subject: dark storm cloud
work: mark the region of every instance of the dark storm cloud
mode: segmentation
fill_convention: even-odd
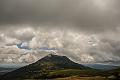
[[[118,27],[119,25],[119,20],[120,12],[119,7],[120,1],[118,0],[79,0],[0,0],[0,23],[1,25],[12,24],[10,25],[19,24],[28,24],[53,25],[61,26],[62,25],[66,25],[70,27],[70,26],[76,28],[87,30],[98,30],[98,31],[110,29],[115,29],[117,25]]]

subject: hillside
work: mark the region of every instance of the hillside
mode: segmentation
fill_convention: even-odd
[[[11,80],[9,79],[16,80],[32,79],[48,79],[55,78],[64,77],[71,76],[75,75],[82,74],[90,72],[95,72],[95,70],[91,68],[83,66],[83,65],[75,63],[65,56],[61,56],[50,54],[46,56],[34,63],[18,69],[14,71],[8,73],[0,77],[3,80]]]

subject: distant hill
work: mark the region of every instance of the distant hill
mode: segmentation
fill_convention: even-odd
[[[16,68],[10,68],[0,67],[0,75],[2,75],[9,72],[16,70]]]
[[[8,63],[10,64],[6,63],[8,64],[0,64],[0,75],[2,75],[15,70],[28,64],[12,64]]]
[[[120,75],[120,66],[119,68],[107,71],[106,73],[109,75],[113,75],[115,73],[119,73]]]
[[[8,73],[0,77],[1,80],[12,80],[10,79],[15,80],[30,79],[42,79],[51,78],[62,77],[74,75],[79,74],[82,72],[82,73],[90,70],[94,71],[94,69],[87,67],[84,66],[80,64],[76,63],[72,61],[68,58],[65,56],[60,56],[52,54],[50,54],[46,56],[34,63],[18,69],[14,71]]]
[[[119,68],[117,67],[119,66],[105,64],[82,64],[84,65],[95,69],[106,70],[111,70]]]

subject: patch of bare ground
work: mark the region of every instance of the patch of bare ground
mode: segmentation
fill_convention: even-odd
[[[89,77],[85,77],[75,76],[71,76],[73,77],[60,78],[54,80],[109,80],[104,77],[99,76]]]

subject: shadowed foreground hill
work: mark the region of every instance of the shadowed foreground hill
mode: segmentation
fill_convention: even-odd
[[[16,70],[8,73],[0,77],[1,80],[17,80],[32,79],[49,79],[63,77],[71,76],[80,74],[81,73],[85,73],[83,72],[87,73],[87,71],[93,71],[95,70],[88,67],[86,67],[80,64],[78,64],[72,61],[65,56],[61,56],[50,54],[45,57],[32,64],[26,66]]]

